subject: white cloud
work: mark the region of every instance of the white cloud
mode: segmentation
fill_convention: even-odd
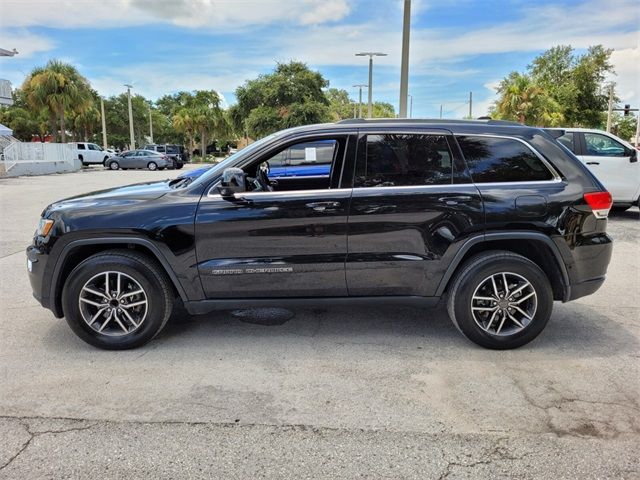
[[[306,0],[302,1],[282,0],[111,0],[81,2],[81,9],[75,0],[3,0],[3,11],[2,26],[6,27],[45,26],[55,28],[101,28],[148,24],[158,22],[170,23],[184,27],[205,29],[211,31],[228,30],[249,25],[264,25],[272,23],[292,22],[302,24],[317,24],[342,20],[349,12],[349,2],[345,0]]]
[[[610,79],[616,83],[616,90],[622,104],[630,103],[634,108],[640,107],[640,47],[636,46],[635,48],[629,48],[616,50],[612,53],[611,60],[617,75],[611,77]]]
[[[0,44],[3,48],[11,50],[15,48],[19,53],[17,58],[25,58],[29,57],[35,53],[47,51],[54,49],[54,43],[48,38],[40,35],[34,34],[22,29],[18,30],[11,30],[3,29],[0,33]]]

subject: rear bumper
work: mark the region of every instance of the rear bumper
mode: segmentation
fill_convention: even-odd
[[[594,293],[601,287],[605,280],[608,266],[610,262],[613,250],[613,243],[610,237],[606,233],[601,233],[596,235],[582,237],[576,242],[571,250],[572,261],[569,270],[570,285],[566,296],[565,301],[571,301]]]

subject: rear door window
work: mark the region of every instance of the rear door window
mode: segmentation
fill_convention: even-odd
[[[453,166],[452,155],[445,135],[425,134],[377,134],[367,136],[361,144],[365,150],[364,155],[360,154],[356,167],[356,173],[354,183],[354,187],[380,187],[434,185],[449,184],[453,183]]]
[[[517,140],[508,138],[476,136],[456,136],[469,168],[474,183],[492,183],[515,182],[545,181],[554,179],[553,174],[538,156],[525,144]]]
[[[573,132],[566,132],[565,134],[557,138],[558,139],[556,140],[569,149],[572,153],[576,154],[576,146],[575,137]]]
[[[85,145],[83,144],[77,144],[77,149],[81,150],[85,150]]]

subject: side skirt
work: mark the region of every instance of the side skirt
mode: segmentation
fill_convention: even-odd
[[[241,298],[191,301],[185,302],[185,307],[189,314],[194,315],[205,314],[213,311],[263,307],[279,307],[284,308],[293,307],[342,306],[347,305],[366,306],[373,307],[381,305],[402,305],[423,308],[435,307],[441,297],[399,296],[364,296],[362,297],[319,297],[265,298],[253,298],[245,299]]]

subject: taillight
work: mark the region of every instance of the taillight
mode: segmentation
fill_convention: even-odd
[[[598,192],[588,193],[584,194],[584,198],[587,203],[591,208],[594,214],[598,218],[606,218],[612,206],[612,197],[610,193],[606,191],[602,192]]]

